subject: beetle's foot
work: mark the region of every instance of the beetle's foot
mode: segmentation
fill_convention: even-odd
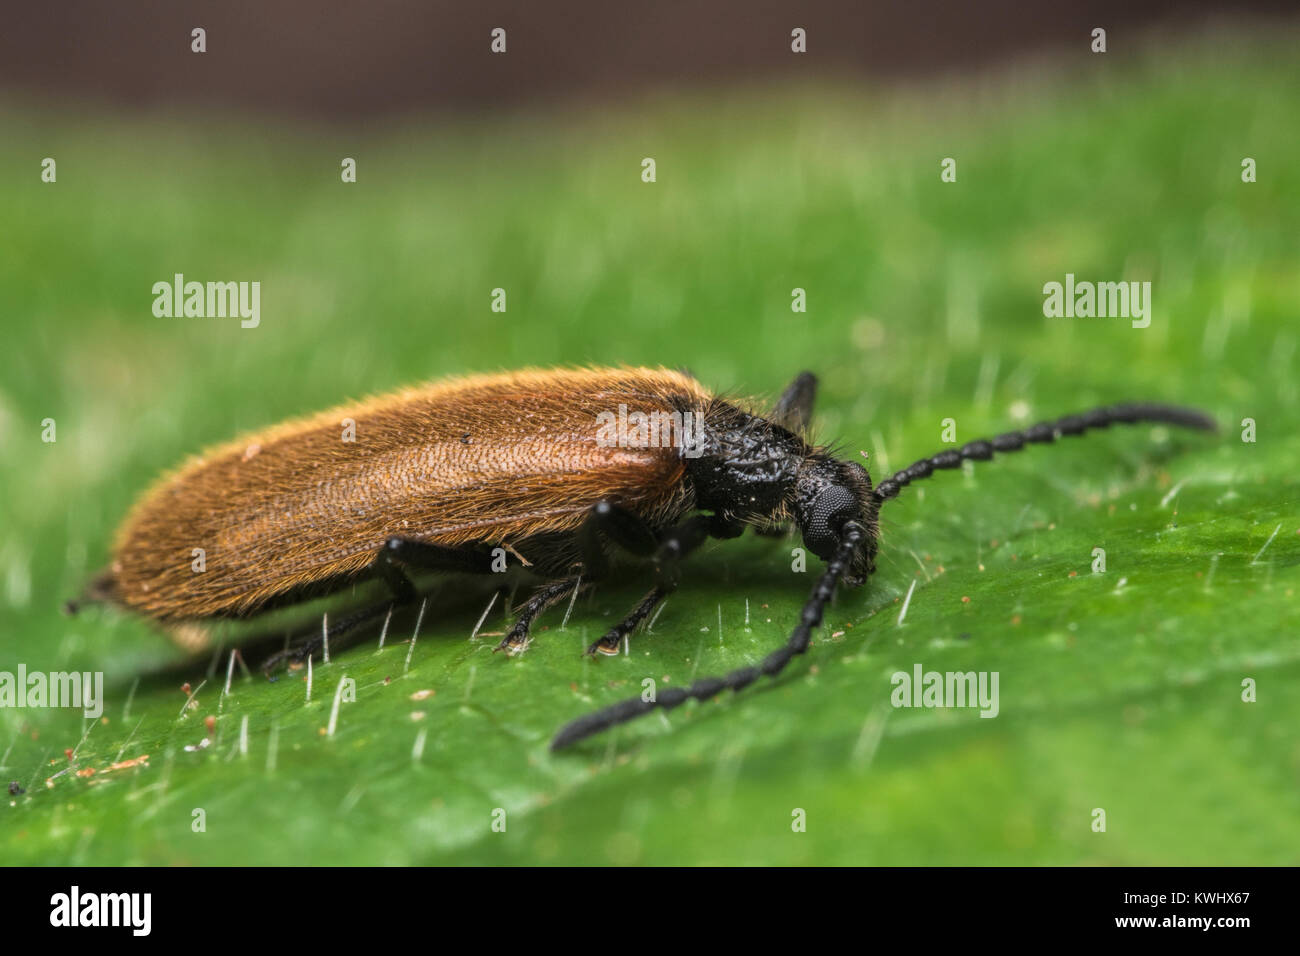
[[[622,638],[622,634],[616,629],[610,631],[597,641],[591,644],[586,651],[587,656],[594,656],[598,654],[606,656],[617,656]]]
[[[522,654],[529,646],[531,639],[526,628],[522,628],[516,623],[494,649],[493,653],[504,651],[511,656]]]
[[[275,680],[274,673],[281,668],[293,670],[301,667],[322,645],[321,640],[311,640],[294,647],[285,649],[270,656],[262,663],[261,668],[264,675],[270,679]]]

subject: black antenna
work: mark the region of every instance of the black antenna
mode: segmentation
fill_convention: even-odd
[[[549,746],[552,751],[561,749],[592,735],[645,714],[656,708],[671,709],[690,699],[707,700],[728,689],[738,691],[764,675],[774,676],[780,673],[794,657],[807,651],[813,629],[820,625],[825,607],[830,602],[847,570],[859,544],[867,535],[866,529],[855,521],[849,521],[844,524],[837,548],[802,609],[800,619],[786,645],[769,654],[760,665],[741,668],[723,676],[697,680],[687,688],[670,688],[660,691],[652,701],[634,697],[578,718],[561,728]]]
[[[990,460],[994,454],[1022,450],[1026,444],[1051,442],[1062,436],[1077,436],[1089,429],[1105,428],[1117,423],[1130,424],[1145,422],[1161,423],[1209,431],[1216,431],[1215,422],[1208,415],[1193,409],[1150,403],[1131,403],[1101,407],[1079,414],[1065,416],[1053,422],[1041,422],[1022,431],[1007,432],[992,439],[983,439],[970,442],[957,449],[948,449],[927,458],[923,458],[879,483],[872,494],[879,503],[897,496],[903,487],[914,481],[932,476],[934,470],[958,468],[964,460]]]

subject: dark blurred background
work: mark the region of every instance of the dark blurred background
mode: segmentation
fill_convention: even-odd
[[[1106,27],[1110,52],[1130,43],[1135,32],[1179,32],[1220,17],[1295,12],[1295,0],[993,0],[975,3],[950,0],[874,3],[838,0],[786,3],[769,0],[658,0],[642,4],[596,0],[548,0],[536,3],[421,0],[278,0],[129,0],[74,0],[62,3],[8,3],[0,38],[0,85],[13,90],[96,97],[135,105],[171,107],[205,104],[353,122],[360,118],[427,109],[478,109],[541,98],[602,97],[655,88],[751,80],[810,72],[848,72],[880,77],[920,76],[981,66],[1034,50],[1087,54],[1091,28]],[[790,30],[798,25],[807,31],[808,54],[790,54]],[[509,51],[503,56],[489,52],[490,30],[505,27]],[[190,53],[190,30],[198,26],[207,30],[207,54]]]

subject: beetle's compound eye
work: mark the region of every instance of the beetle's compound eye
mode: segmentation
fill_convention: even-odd
[[[800,521],[804,544],[819,557],[827,559],[834,553],[839,539],[839,534],[844,522],[859,515],[861,511],[861,505],[857,497],[846,487],[836,484],[825,484],[807,505]]]

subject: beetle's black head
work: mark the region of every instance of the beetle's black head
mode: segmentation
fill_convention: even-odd
[[[857,462],[839,460],[825,455],[813,455],[806,458],[796,481],[793,505],[794,515],[806,547],[825,561],[833,555],[841,539],[843,524],[852,519],[867,529],[867,536],[855,555],[845,583],[857,587],[874,571],[878,502],[873,496],[871,481],[867,470]]]

